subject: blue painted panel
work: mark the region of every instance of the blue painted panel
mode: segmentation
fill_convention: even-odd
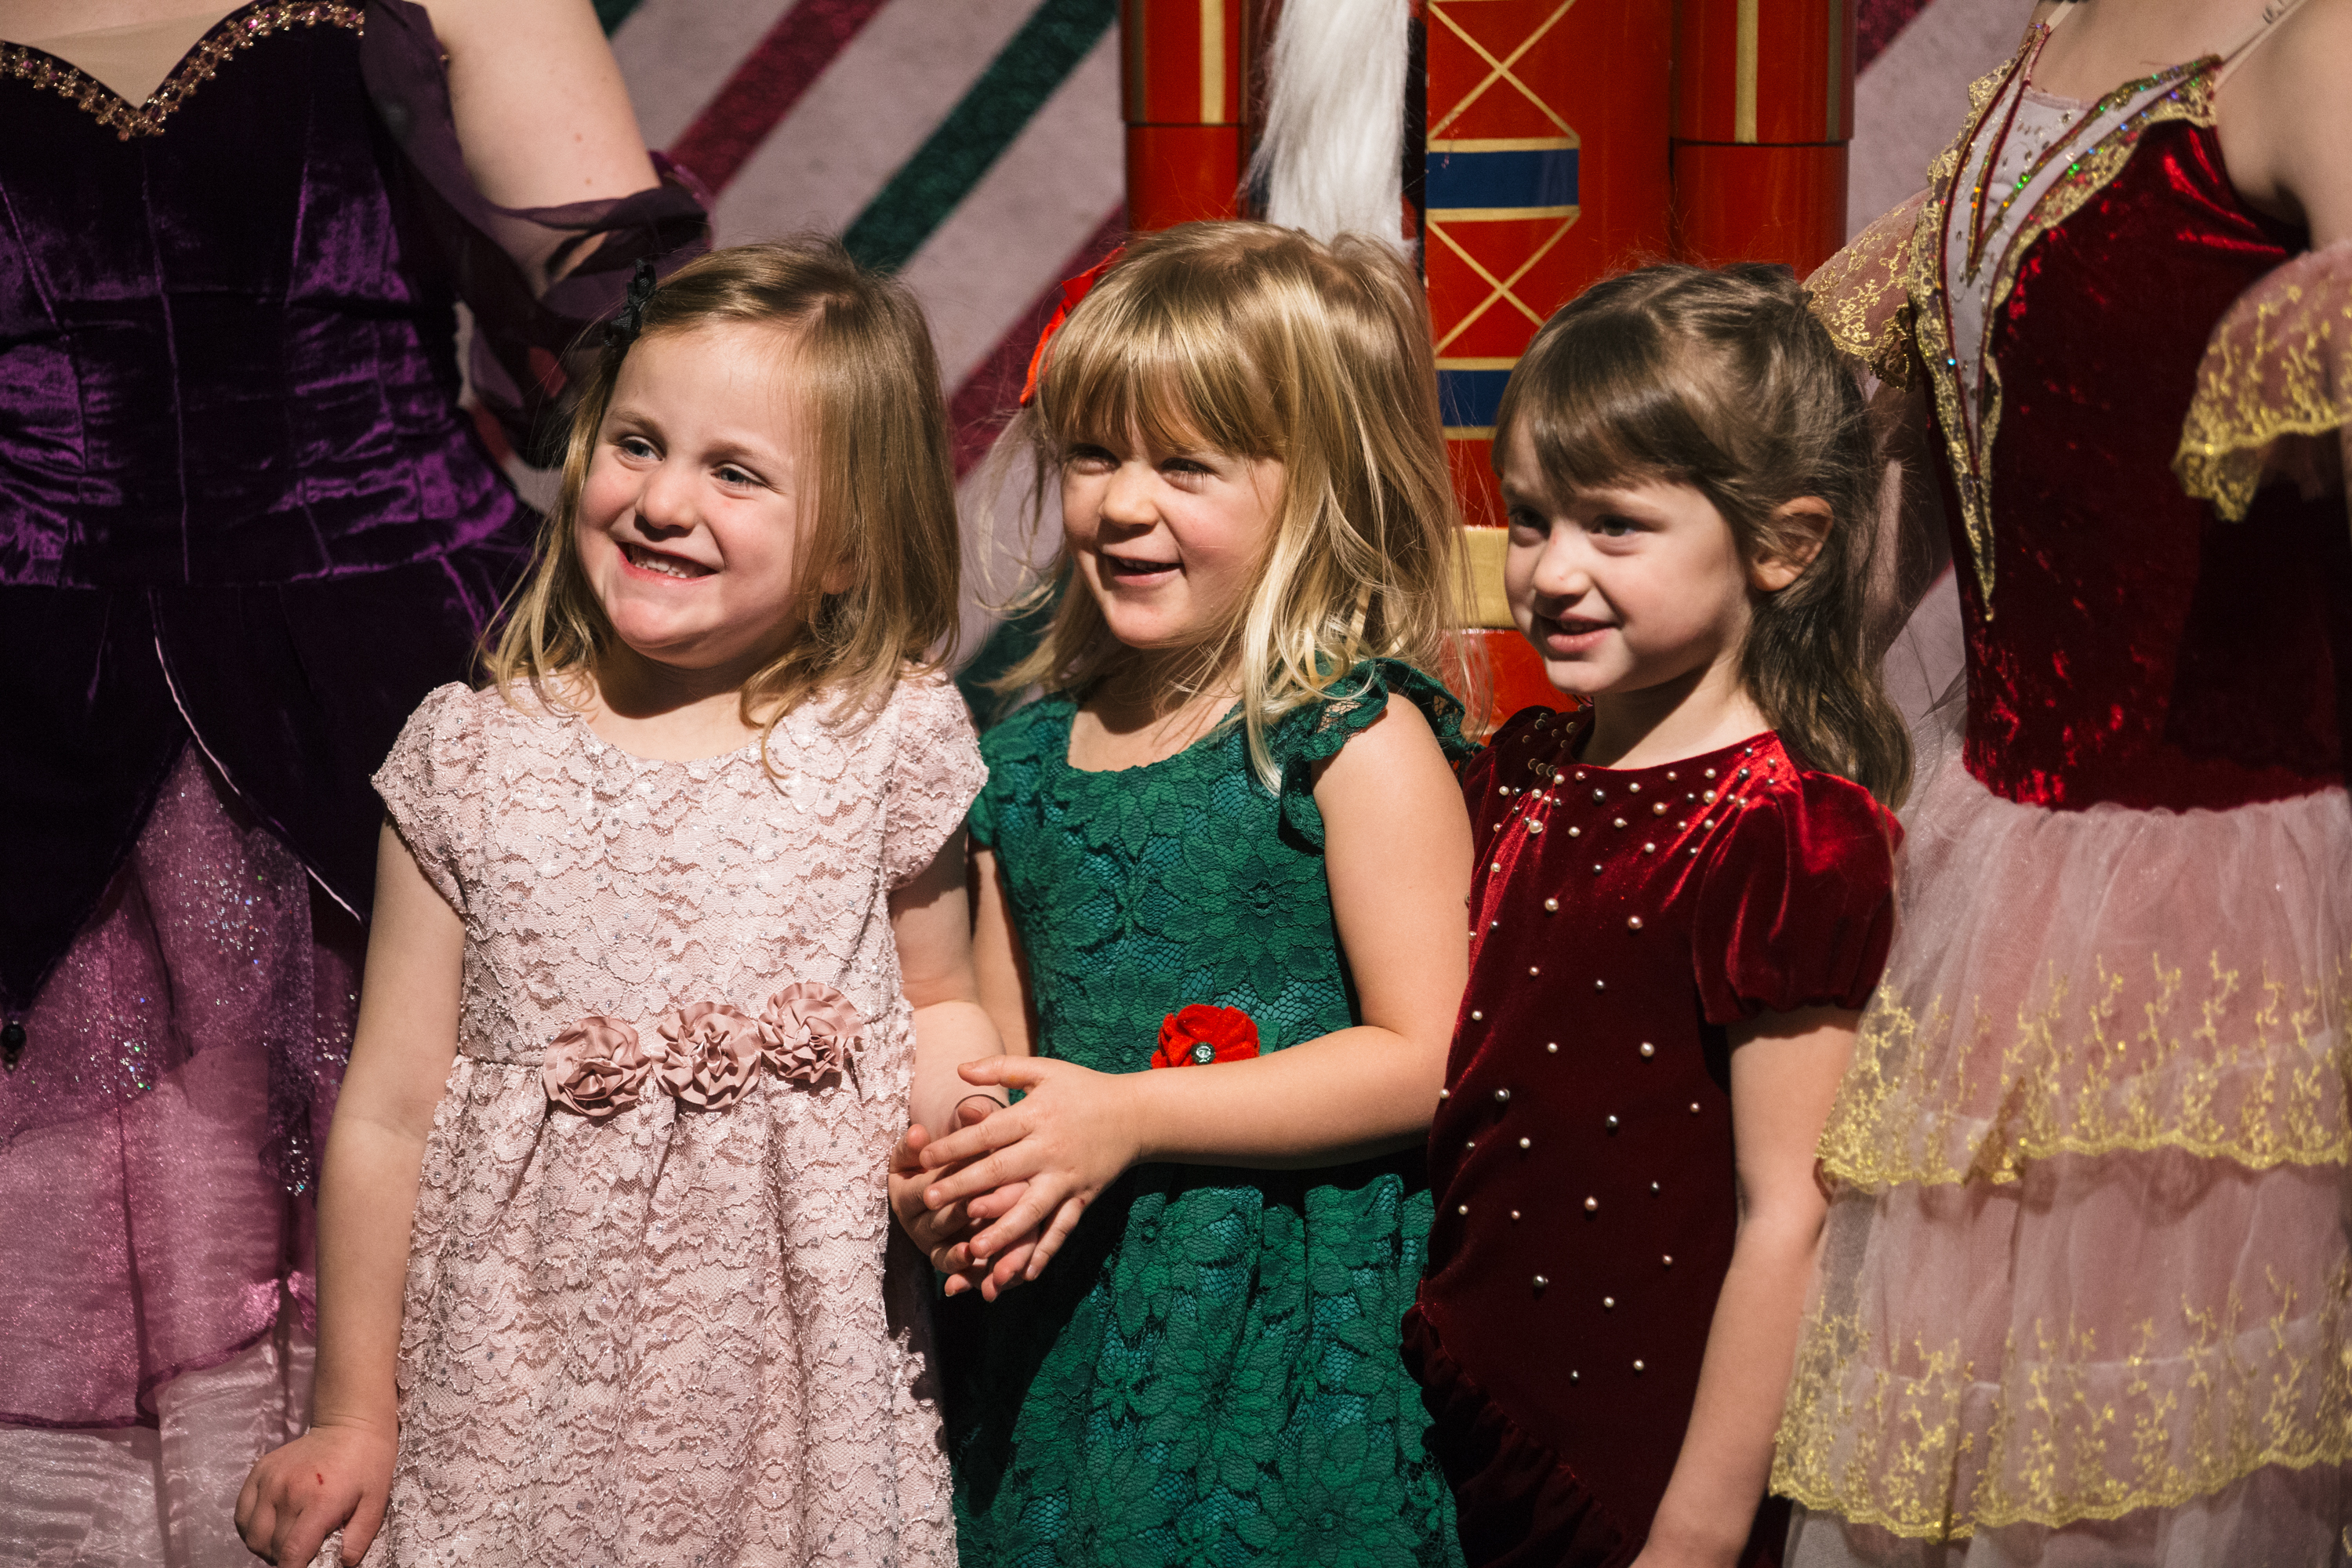
[[[1443,422],[1447,427],[1486,427],[1494,426],[1500,398],[1510,374],[1507,370],[1457,370],[1441,369],[1437,372]]]
[[[1526,207],[1574,205],[1578,201],[1578,149],[1562,148],[1508,152],[1430,152],[1426,156],[1425,203],[1429,208]]]

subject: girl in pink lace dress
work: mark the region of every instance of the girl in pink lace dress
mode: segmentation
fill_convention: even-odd
[[[909,1117],[937,1129],[952,1121],[959,1064],[1000,1049],[974,999],[961,818],[985,775],[959,697],[919,660],[954,625],[957,541],[940,377],[919,309],[826,240],[724,251],[633,289],[577,410],[558,504],[480,691],[445,686],[416,710],[376,781],[389,810],[361,1023],[322,1175],[317,1426],[255,1467],[237,1509],[246,1542],[272,1561],[606,1564],[895,1564],[951,1561],[946,1469],[926,1365],[920,1258],[891,1250],[885,1162]]]

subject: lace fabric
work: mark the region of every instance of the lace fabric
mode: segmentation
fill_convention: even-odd
[[[908,678],[863,726],[828,729],[813,701],[778,725],[764,769],[757,747],[689,764],[639,759],[599,741],[580,719],[509,706],[499,693],[441,688],[421,707],[377,782],[403,838],[467,923],[459,1048],[427,1147],[413,1236],[398,1370],[402,1427],[391,1514],[370,1563],[439,1563],[454,1551],[484,1561],[584,1564],[703,1562],[888,1564],[951,1562],[946,1464],[929,1388],[919,1259],[891,1248],[886,1155],[906,1121],[914,1040],[884,899],[952,834],[984,775],[961,700],[940,678]],[[673,1005],[713,1000],[750,1012],[795,980],[832,985],[869,1022],[851,1076],[808,1084],[764,1073],[726,1110],[700,1110],[665,1092],[600,1120],[551,1107],[540,1069],[546,1047],[586,1014],[622,1020],[647,1034]]]
[[[1822,321],[1841,352],[1862,364],[1886,385],[1905,389],[1913,384],[1913,310],[1907,291],[1915,230],[1927,195],[1924,190],[1876,219],[1805,280],[1812,313]]]
[[[1458,1563],[1445,1481],[1422,1444],[1428,1419],[1399,1359],[1400,1324],[1423,1261],[1432,1204],[1415,1156],[1322,1170],[1262,1173],[1159,1164],[1137,1167],[1097,1201],[1043,1278],[992,1304],[949,1302],[959,1522],[966,1561],[997,1563]],[[1398,699],[1421,706],[1450,752],[1460,754],[1460,705],[1424,675],[1385,662],[1353,670],[1334,699],[1286,716],[1268,736],[1284,785],[1271,794],[1253,777],[1237,725],[1155,765],[1108,773],[1074,771],[1066,761],[1074,701],[1051,698],[1014,715],[986,739],[992,780],[972,815],[974,837],[996,849],[1028,960],[1044,1054],[1106,1071],[1148,1071],[1161,1019],[1191,1003],[1249,1012],[1269,1053],[1354,1023],[1349,974],[1333,934],[1313,771]]]
[[[2273,474],[2294,479],[2306,495],[2343,490],[2342,451],[2333,437],[2352,417],[2352,240],[2305,254],[2270,273],[2242,297],[2214,328],[2202,362],[2174,467],[2186,493],[2211,500],[2221,516],[2235,521],[2246,518],[2258,488]]]

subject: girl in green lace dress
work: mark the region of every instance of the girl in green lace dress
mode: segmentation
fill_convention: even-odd
[[[1135,241],[1049,336],[1026,425],[1045,474],[1058,479],[1066,539],[1046,586],[1065,590],[1044,644],[1005,683],[1045,692],[985,738],[992,783],[972,811],[983,1000],[1018,1058],[967,1079],[1018,1101],[933,1142],[911,1133],[898,1188],[920,1236],[969,1228],[932,1256],[950,1275],[950,1439],[964,1561],[995,1564],[1457,1563],[1448,1491],[1422,1439],[1427,1420],[1397,1349],[1432,1217],[1420,1157],[1465,973],[1470,832],[1447,760],[1464,750],[1457,705],[1436,679],[1461,567],[1420,288],[1385,247],[1245,224],[1192,225]]]

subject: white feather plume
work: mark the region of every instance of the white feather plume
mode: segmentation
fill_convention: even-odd
[[[1348,230],[1373,235],[1402,247],[1402,168],[1410,0],[1285,0],[1271,44],[1265,125],[1250,169],[1252,184],[1265,192],[1266,219],[1326,238]]]

